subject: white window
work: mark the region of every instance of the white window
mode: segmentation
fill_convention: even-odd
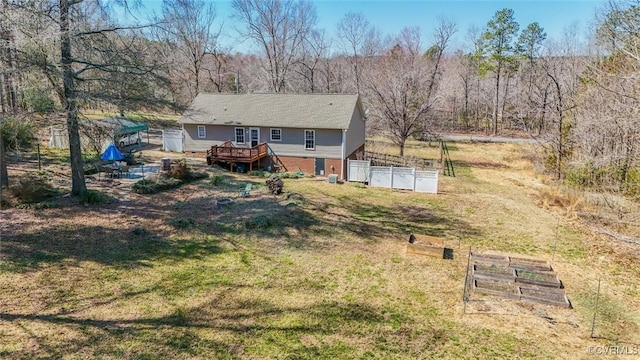
[[[279,129],[272,128],[271,130],[270,128],[271,140],[272,141],[282,141],[282,131],[283,130]]]
[[[235,142],[240,144],[244,144],[245,142],[245,129],[243,128],[235,128]]]
[[[315,130],[306,130],[304,131],[305,137],[305,150],[315,150]]]
[[[206,133],[205,126],[201,125],[200,124],[197,128],[198,139],[199,138],[206,138]]]

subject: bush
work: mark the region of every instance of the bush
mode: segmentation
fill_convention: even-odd
[[[178,217],[180,218],[173,218],[168,220],[167,223],[173,227],[177,229],[188,229],[194,227],[196,224],[195,220],[191,218],[184,218]]]
[[[8,149],[31,148],[34,140],[34,130],[31,124],[24,120],[20,120],[13,118],[0,118],[0,134],[3,138],[3,144],[7,150]]]
[[[223,175],[215,175],[211,178],[210,183],[211,185],[215,186],[219,186],[224,185],[226,181]]]
[[[263,178],[267,177],[271,175],[270,173],[262,170],[257,170],[249,173],[249,175],[257,177],[261,177]]]
[[[20,201],[26,203],[37,203],[59,195],[58,189],[54,188],[50,181],[49,176],[44,172],[39,172],[31,177],[26,177],[19,179],[18,185],[11,189],[14,196]]]
[[[87,204],[96,205],[105,204],[109,204],[117,201],[117,199],[108,194],[101,192],[97,190],[88,190],[82,199],[82,202]]]
[[[189,178],[189,170],[187,166],[186,161],[185,159],[181,159],[171,164],[170,168],[167,173],[168,176],[177,179],[184,180],[188,178]]]
[[[13,205],[10,200],[6,198],[3,191],[0,191],[0,208],[5,208],[12,207]]]
[[[142,227],[136,227],[131,230],[131,234],[137,237],[141,237],[144,236],[149,235],[149,232],[146,228]]]
[[[283,173],[279,173],[278,177],[285,179],[296,179],[304,177],[304,174],[300,172],[287,172]]]
[[[156,181],[142,179],[132,185],[132,191],[139,194],[153,194],[158,192],[175,188],[189,182],[206,178],[210,175],[206,172],[187,171],[185,176],[182,172],[186,168],[186,163],[184,163],[185,167],[183,169],[182,165],[178,165],[179,170],[161,177]],[[185,178],[178,178],[174,176],[183,177]],[[174,169],[173,165],[171,169]],[[178,162],[182,163],[183,161]]]
[[[267,216],[263,215],[257,215],[245,220],[244,223],[245,228],[248,229],[269,228],[267,227],[271,226],[271,222]]]
[[[635,197],[640,196],[640,168],[635,168],[628,171],[627,177],[627,181],[624,186],[624,190],[625,194],[631,196]]]
[[[203,171],[203,172],[190,171],[188,176],[186,180],[189,181],[193,181],[208,178],[209,176],[209,174],[208,173]]]
[[[91,164],[86,164],[86,162],[83,169],[84,175],[93,175],[98,173],[98,170],[95,165]]]
[[[153,194],[162,191],[175,188],[180,186],[186,182],[175,178],[169,177],[162,177],[157,180],[159,181],[141,180],[133,184],[132,191],[139,194]]]
[[[24,97],[24,104],[33,111],[37,113],[42,115],[52,113],[56,110],[54,100],[53,100],[43,93],[38,91],[28,91]]]

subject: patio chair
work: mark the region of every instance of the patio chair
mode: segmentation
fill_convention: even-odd
[[[120,176],[121,176],[126,173],[128,178],[130,177],[129,166],[127,165],[122,165],[119,170]]]
[[[249,183],[243,188],[239,189],[239,196],[244,197],[248,197],[252,188],[252,184],[250,183]]]
[[[99,179],[100,177],[100,173],[101,175],[102,170],[101,166],[97,163],[94,163],[94,166],[97,172],[98,178]]]

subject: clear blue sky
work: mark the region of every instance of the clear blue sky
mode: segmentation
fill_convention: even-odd
[[[353,0],[349,1],[329,0],[313,0],[318,14],[318,28],[325,29],[328,35],[335,37],[336,25],[347,12],[361,12],[369,22],[379,28],[383,35],[396,34],[405,26],[418,26],[422,29],[424,46],[427,46],[439,17],[444,17],[457,23],[458,31],[451,46],[453,48],[461,48],[465,46],[467,31],[473,24],[482,29],[498,10],[505,8],[513,8],[516,21],[520,24],[521,30],[533,22],[538,22],[546,31],[549,39],[560,40],[565,29],[576,22],[584,34],[592,28],[596,12],[604,6],[604,1],[586,0],[513,0],[509,1],[485,0],[454,0],[450,1],[420,0]],[[231,0],[216,0],[215,2],[218,13],[218,21],[224,21],[222,42],[238,51],[247,51],[247,44],[238,44],[237,34],[233,29],[233,21],[230,17],[231,11]],[[161,0],[142,0],[149,9],[160,9]]]

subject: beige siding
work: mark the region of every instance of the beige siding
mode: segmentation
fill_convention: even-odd
[[[272,150],[279,156],[291,156],[315,158],[340,158],[342,153],[341,143],[342,131],[338,130],[316,129],[306,129],[315,131],[316,146],[315,150],[305,150],[304,145],[304,129],[288,128],[281,128],[282,141],[270,141],[270,136],[271,128],[260,128],[260,143],[267,142]],[[206,138],[202,139],[197,137],[197,125],[184,124],[185,142],[185,151],[189,152],[198,151],[205,151],[214,145],[219,145],[228,140],[235,141],[235,130],[236,126],[221,126],[205,125]],[[238,147],[249,147],[249,127],[243,127],[245,130],[245,144],[233,144]]]
[[[279,156],[292,156],[316,158],[340,158],[341,154],[341,137],[342,135],[340,130],[310,129],[305,130],[315,130],[315,138],[316,146],[315,150],[305,150],[304,133],[305,129],[287,128],[282,128],[282,142],[273,142],[269,141],[270,148]],[[270,132],[269,128],[265,132]]]
[[[197,125],[189,124],[184,124],[184,147],[186,152],[193,152],[206,151],[212,147],[210,146],[219,145],[226,141],[235,141],[235,126],[226,126],[204,125],[206,138],[198,138]],[[245,128],[245,144],[234,144],[239,147],[243,147],[248,146],[248,128]]]
[[[364,145],[365,141],[365,122],[357,108],[354,108],[350,125],[346,135],[346,145],[345,158],[351,154],[359,148]]]

